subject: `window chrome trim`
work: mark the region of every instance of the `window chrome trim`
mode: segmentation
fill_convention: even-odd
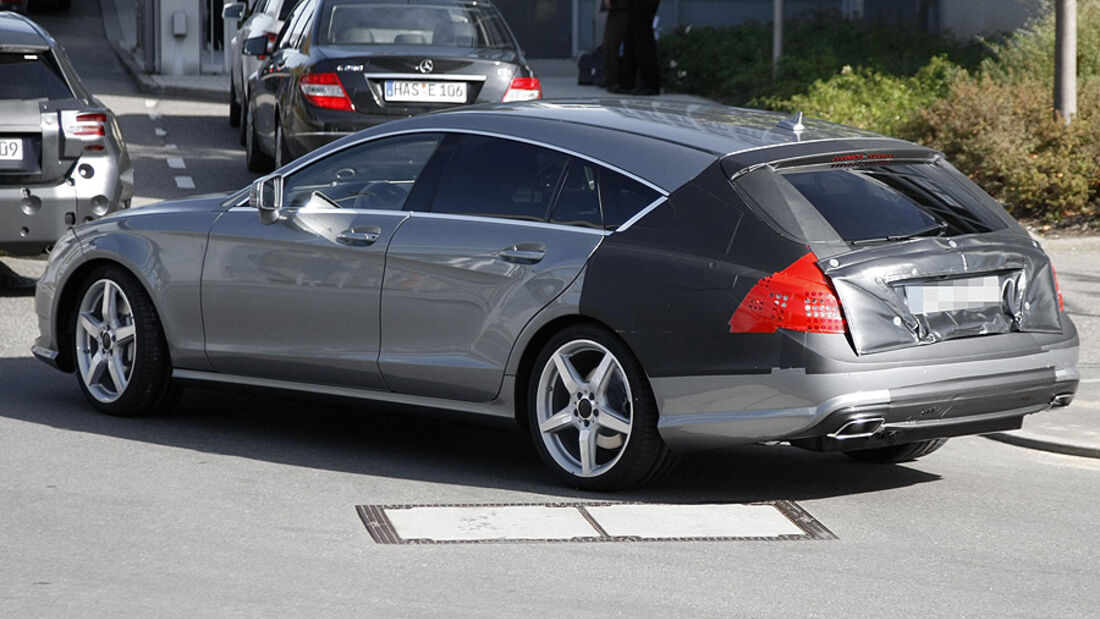
[[[351,142],[338,150],[327,153],[324,157],[331,156],[348,149],[377,140],[391,137],[424,133],[433,133],[475,135],[504,139],[540,147],[559,152],[599,165],[627,177],[651,189],[666,198],[670,192],[639,176],[600,159],[566,148],[531,139],[485,130],[432,126],[385,132],[380,134],[367,136]],[[286,177],[322,158],[320,156],[312,157],[308,154],[283,167],[282,175]]]
[[[666,196],[660,196],[647,206],[639,211],[625,222],[616,228],[613,232],[619,232],[627,230],[638,221],[663,204],[668,201]]]
[[[472,81],[485,82],[488,77],[484,75],[462,74],[432,74],[410,73],[363,73],[364,78],[377,80],[392,79],[412,80],[421,81]]]
[[[539,222],[501,217],[427,212],[429,211],[397,211],[406,213],[412,218],[421,218],[442,219],[458,221],[484,222],[566,231],[585,233],[600,236],[608,236],[612,231],[565,224],[558,224],[547,222]]]

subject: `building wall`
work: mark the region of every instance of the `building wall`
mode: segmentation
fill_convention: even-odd
[[[983,35],[1014,31],[1024,26],[1027,22],[1040,14],[1043,4],[1042,0],[941,0],[940,14],[941,32],[948,33],[962,39],[968,39],[978,35]]]

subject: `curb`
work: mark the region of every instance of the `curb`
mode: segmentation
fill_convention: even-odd
[[[101,16],[109,45],[127,73],[131,76],[141,93],[147,95],[198,100],[220,103],[228,103],[228,92],[182,86],[174,86],[159,84],[148,74],[143,71],[128,51],[124,50],[118,43],[119,38],[118,34],[119,26],[108,18],[108,11],[115,12],[114,0],[100,0]]]
[[[1077,444],[1061,443],[1027,434],[999,433],[984,434],[983,437],[996,441],[1021,447],[1066,455],[1100,459],[1100,447],[1094,447]]]

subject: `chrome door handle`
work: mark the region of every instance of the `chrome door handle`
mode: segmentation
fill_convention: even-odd
[[[506,249],[498,252],[498,256],[505,261],[521,264],[533,264],[542,260],[545,256],[545,251],[541,250]]]
[[[337,236],[337,240],[345,244],[356,246],[363,246],[370,245],[377,241],[381,235],[381,228],[374,226],[363,228],[353,228],[340,232]]]

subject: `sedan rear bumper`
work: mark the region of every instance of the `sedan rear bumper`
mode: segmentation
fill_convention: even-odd
[[[1078,352],[1075,335],[1063,345],[1027,355],[948,363],[897,366],[866,371],[810,374],[801,369],[775,370],[766,374],[696,377],[656,378],[651,381],[661,414],[659,429],[664,440],[674,449],[687,450],[769,441],[790,441],[800,446],[824,450],[842,450],[873,447],[913,441],[1018,428],[1023,416],[1069,403],[1077,389],[1079,377],[1076,367]]]

